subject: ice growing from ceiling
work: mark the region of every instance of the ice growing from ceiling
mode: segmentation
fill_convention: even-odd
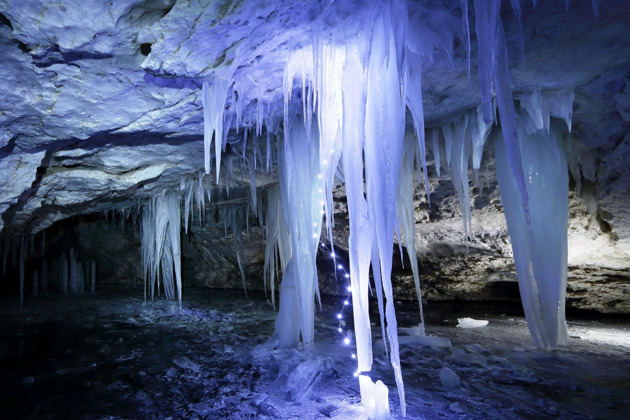
[[[312,341],[314,301],[317,289],[315,259],[320,232],[321,212],[325,215],[328,240],[332,240],[333,219],[332,191],[338,181],[345,182],[350,226],[349,258],[359,384],[362,402],[370,418],[386,418],[389,414],[388,389],[382,382],[372,377],[372,340],[368,304],[371,268],[375,283],[381,319],[398,390],[401,412],[405,415],[405,397],[400,364],[391,275],[393,242],[396,231],[410,249],[414,247],[409,186],[415,167],[422,168],[428,188],[420,58],[434,49],[435,37],[423,37],[410,28],[406,0],[388,0],[358,10],[346,28],[312,23],[310,41],[289,50],[284,72],[282,128],[262,111],[259,94],[256,109],[256,130],[259,135],[264,118],[267,131],[279,136],[279,188],[268,189],[266,271],[272,283],[276,270],[283,271],[279,312],[274,335],[280,347],[298,346],[300,336],[307,349]],[[535,344],[549,349],[563,343],[567,335],[564,323],[564,288],[566,284],[566,238],[568,182],[558,182],[551,191],[545,179],[568,172],[558,133],[549,129],[549,116],[570,119],[572,96],[558,105],[552,93],[543,101],[537,96],[522,96],[520,114],[515,108],[508,70],[506,41],[499,12],[501,0],[473,1],[478,42],[481,107],[441,127],[446,163],[460,198],[466,238],[470,230],[469,163],[472,155],[473,169],[479,170],[485,143],[498,117],[502,133],[496,141],[497,166],[525,310]],[[211,171],[212,140],[214,145],[217,181],[225,142],[224,113],[230,87],[230,80],[217,77],[203,84],[205,170]],[[415,139],[405,141],[406,109],[411,110]],[[239,105],[244,100],[232,93],[237,131],[241,120]],[[440,143],[437,130],[433,130],[433,147],[439,173]],[[469,34],[468,7],[463,1],[464,34]],[[419,301],[420,289],[417,268],[412,264]],[[521,16],[518,0],[511,2],[516,16]],[[551,220],[557,228],[547,229]],[[556,201],[546,198],[551,193]]]

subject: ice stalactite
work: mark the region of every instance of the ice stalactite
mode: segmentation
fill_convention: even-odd
[[[397,329],[391,280],[393,234],[397,216],[396,211],[396,197],[399,167],[402,157],[403,140],[405,124],[405,98],[401,96],[401,83],[399,63],[396,53],[399,47],[396,43],[394,28],[404,24],[405,16],[390,15],[385,6],[375,18],[373,23],[371,45],[368,62],[365,131],[365,150],[367,202],[370,218],[374,226],[375,240],[377,244],[382,283],[386,300],[385,311],[388,337],[390,344],[390,357],[395,376],[403,417],[406,413],[404,390],[400,365]]]
[[[241,277],[242,285],[246,298],[247,296],[247,286],[244,265],[244,256],[242,238],[243,225],[242,225],[244,217],[247,221],[247,216],[243,214],[244,210],[242,204],[225,204],[221,209],[221,213],[224,224],[225,239],[227,240],[227,232],[229,227],[232,233],[232,240],[233,248]]]
[[[471,217],[468,176],[468,166],[470,158],[471,141],[470,136],[466,136],[469,123],[469,116],[466,114],[453,123],[445,124],[442,128],[444,138],[448,149],[450,149],[450,158],[447,159],[450,174],[458,195],[462,216],[465,238],[467,246],[471,231]]]
[[[267,191],[267,206],[265,226],[266,231],[264,271],[265,291],[268,286],[271,293],[271,298],[272,304],[275,310],[275,282],[281,272],[284,272],[292,253],[290,236],[286,226],[285,220],[282,210],[279,185],[273,185]]]
[[[343,146],[342,130],[344,125],[343,116],[343,77],[346,58],[346,47],[336,44],[326,39],[319,39],[313,53],[317,55],[318,66],[314,68],[316,80],[317,108],[317,118],[319,130],[320,156],[321,173],[324,193],[324,208],[329,238],[332,238],[332,228],[334,224],[332,205],[332,190],[334,186],[335,177]]]
[[[422,166],[425,188],[430,206],[430,192],[426,160],[426,150],[423,103],[422,104],[421,61],[421,56],[410,51],[407,51],[406,63],[407,79],[406,104],[412,114],[414,127],[418,141],[420,161]]]
[[[215,153],[216,181],[218,184],[220,172],[221,157],[224,135],[223,125],[224,109],[230,83],[230,78],[216,77],[212,83],[204,80],[202,91],[202,98],[204,121],[204,164],[205,172],[209,175],[211,168],[211,147],[213,136],[215,140]]]
[[[516,116],[513,101],[508,65],[507,49],[503,27],[500,16],[500,8],[501,0],[474,0],[474,4],[476,20],[475,28],[477,32],[479,56],[478,61],[481,90],[483,119],[487,124],[493,121],[493,87],[495,88],[503,135],[503,139],[506,145],[507,157],[513,175],[519,187],[520,196],[526,219],[530,220],[529,203],[520,154],[520,146],[516,124]]]
[[[548,349],[567,343],[567,333],[564,313],[567,273],[568,180],[567,162],[561,146],[559,135],[552,129],[549,134],[541,131],[536,134],[526,135],[524,131],[519,132],[528,142],[521,149],[521,154],[528,181],[527,186],[530,198],[531,231],[519,200],[518,188],[508,166],[507,153],[504,143],[498,140],[496,144],[496,157],[497,177],[512,245],[522,302],[531,336],[536,346]]]
[[[531,223],[529,227],[522,207],[518,202],[518,188],[509,168],[504,144],[499,140],[496,145],[497,176],[512,245],[522,301],[532,339],[537,346],[550,349],[566,343],[565,302],[567,274],[568,179],[567,159],[559,124],[551,120],[552,116],[565,121],[569,131],[573,104],[573,90],[545,92],[538,91],[521,95],[518,130],[523,141],[520,152],[527,181],[527,188],[530,199]]]
[[[471,80],[471,53],[470,30],[469,21],[468,0],[460,0],[460,6],[462,10],[462,21],[463,33],[465,40],[464,44],[467,60],[467,69],[468,83],[470,88]]]
[[[343,89],[343,108],[337,110],[343,117],[343,163],[349,218],[349,257],[354,325],[361,399],[369,417],[374,418],[377,409],[388,403],[387,396],[377,401],[374,390],[375,386],[369,376],[373,361],[371,327],[369,313],[369,272],[374,236],[374,229],[368,213],[368,205],[364,195],[364,171],[363,152],[365,144],[365,121],[367,86],[366,64],[364,60],[367,43],[354,41],[346,44],[346,60],[342,75]],[[379,306],[382,310],[382,293],[379,297]]]
[[[315,298],[318,294],[316,258],[320,235],[322,216],[321,212],[323,195],[320,174],[319,142],[315,131],[307,135],[301,116],[290,115],[289,127],[285,127],[284,140],[278,144],[279,152],[280,203],[284,220],[279,220],[279,224],[285,223],[290,239],[291,253],[284,270],[280,292],[280,309],[276,319],[274,337],[278,340],[278,347],[297,347],[300,335],[304,346],[308,350],[312,345],[314,337],[314,328]],[[278,236],[286,247],[286,240],[281,233],[282,228],[278,227]]]
[[[166,192],[152,198],[143,206],[142,215],[142,257],[144,269],[145,285],[145,301],[149,292],[153,301],[156,292],[162,282],[166,298],[170,300],[178,299],[181,306],[182,292],[180,232],[181,227],[180,202],[180,196],[172,192]]]
[[[414,190],[413,192],[414,159],[416,144],[412,136],[408,132],[405,136],[403,155],[400,168],[396,201],[399,222],[403,237],[404,243],[412,270],[417,297],[419,305],[420,319],[420,333],[424,336],[424,323],[422,299],[419,277],[418,261],[416,256],[415,237]]]

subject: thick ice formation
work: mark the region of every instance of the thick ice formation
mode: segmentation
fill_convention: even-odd
[[[279,225],[285,224],[288,237],[283,236],[281,226],[272,235],[277,237],[281,248],[285,247],[290,239],[291,255],[287,256],[287,251],[283,249],[284,258],[288,257],[283,275],[280,293],[280,308],[275,326],[275,333],[280,347],[297,347],[300,336],[306,349],[311,346],[314,338],[314,301],[318,291],[316,257],[321,228],[322,188],[320,173],[317,132],[307,134],[303,119],[291,116],[292,120],[285,129],[284,142],[278,142],[280,190],[280,202],[283,218],[275,222]]]
[[[359,381],[363,403],[371,419],[388,416],[387,388],[380,382],[374,383],[369,374],[372,368],[372,341],[368,305],[370,266],[374,277],[384,339],[386,335],[403,415],[405,406],[391,278],[393,236],[400,227],[409,254],[420,301],[419,274],[414,250],[413,179],[415,161],[423,170],[425,187],[429,193],[421,79],[421,59],[430,55],[438,37],[425,27],[407,38],[408,16],[405,0],[390,0],[358,14],[360,25],[333,32],[318,23],[313,23],[310,40],[288,53],[283,80],[283,133],[262,102],[262,86],[257,85],[256,108],[248,119],[243,116],[244,96],[234,94],[232,106],[225,116],[228,128],[233,120],[237,131],[243,128],[242,155],[254,186],[257,160],[263,158],[257,143],[266,125],[266,166],[268,171],[272,160],[271,137],[278,136],[279,186],[267,190],[265,282],[274,292],[276,275],[283,272],[280,307],[274,336],[281,347],[296,347],[301,339],[307,348],[312,343],[314,302],[317,291],[315,257],[320,235],[322,211],[326,217],[328,237],[331,241],[333,224],[332,189],[339,180],[345,182],[350,225],[349,252],[352,299]],[[572,94],[562,92],[543,95],[537,92],[521,95],[521,109],[515,109],[508,70],[506,41],[499,12],[501,0],[473,1],[479,52],[479,69],[482,102],[480,107],[463,113],[459,119],[432,131],[432,147],[438,176],[443,156],[456,187],[462,210],[465,237],[470,235],[469,163],[475,172],[480,168],[484,147],[492,128],[500,119],[502,134],[497,145],[497,159],[505,204],[520,282],[535,343],[548,348],[562,342],[563,309],[562,268],[566,282],[566,212],[560,201],[552,207],[554,217],[564,229],[546,231],[558,251],[553,263],[545,264],[537,244],[543,224],[541,213],[544,189],[533,175],[553,170],[552,163],[567,166],[549,121],[550,117],[563,118],[570,130]],[[206,173],[210,170],[210,146],[214,134],[217,181],[227,129],[223,127],[226,100],[232,81],[219,77],[203,86],[205,163]],[[461,0],[465,52],[470,55],[467,1]],[[417,140],[404,140],[406,107],[411,111]],[[246,162],[247,141],[255,119],[254,159]],[[186,225],[193,193],[188,186],[185,205]],[[517,21],[520,17],[520,3],[515,0],[511,4]],[[556,196],[566,196],[566,186],[560,182]],[[301,98],[301,111],[291,103]],[[232,158],[225,162],[231,177]],[[443,46],[452,61],[452,48]],[[554,278],[543,284],[541,278]]]
[[[496,141],[496,163],[499,186],[511,240],[523,306],[532,338],[537,346],[550,349],[566,343],[565,302],[567,274],[568,179],[567,161],[560,129],[549,122],[551,114],[567,121],[573,101],[573,92],[552,92],[543,94],[537,92],[525,96],[521,103],[523,124],[518,124],[519,136],[523,140],[520,152],[527,182],[527,191],[530,197],[530,210],[531,218],[529,222],[518,199],[519,189],[508,166],[507,152],[503,142]],[[559,97],[564,97],[560,102],[555,100]],[[541,106],[542,102],[553,105]]]
[[[142,208],[142,253],[145,281],[145,300],[149,291],[152,301],[155,296],[156,288],[158,292],[162,283],[166,298],[170,300],[178,299],[181,306],[182,292],[181,261],[180,232],[181,227],[180,202],[180,196],[172,192],[166,192],[150,199]]]

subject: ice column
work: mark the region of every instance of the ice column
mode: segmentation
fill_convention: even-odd
[[[551,349],[566,343],[567,337],[565,318],[565,303],[567,272],[568,180],[567,160],[561,146],[559,136],[553,129],[547,134],[543,129],[535,134],[527,135],[522,129],[518,132],[522,140],[520,153],[530,200],[531,231],[521,202],[519,188],[510,168],[505,144],[500,140],[496,142],[496,165],[498,182],[512,245],[522,302],[531,336],[536,346]]]
[[[405,124],[405,107],[404,88],[401,90],[400,72],[395,35],[395,28],[403,26],[405,17],[394,15],[396,1],[378,11],[373,24],[372,40],[368,64],[365,130],[365,153],[367,200],[368,210],[374,229],[383,287],[386,299],[385,311],[388,337],[390,344],[390,357],[396,380],[403,417],[405,413],[405,400],[399,356],[397,329],[391,280],[393,235],[396,219],[396,196],[399,170],[402,157],[403,139]]]
[[[318,294],[316,256],[320,236],[322,216],[322,185],[320,175],[320,163],[318,138],[316,131],[307,135],[301,116],[292,117],[292,121],[285,128],[284,142],[279,143],[279,172],[282,213],[291,239],[291,256],[283,274],[280,295],[280,308],[275,325],[275,333],[280,347],[297,347],[300,334],[306,350],[311,347],[314,337],[314,297]]]

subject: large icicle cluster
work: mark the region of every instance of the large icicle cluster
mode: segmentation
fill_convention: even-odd
[[[315,256],[321,228],[321,213],[326,217],[328,238],[332,241],[333,218],[332,191],[339,181],[345,182],[350,225],[349,252],[352,299],[360,386],[363,403],[371,419],[389,416],[386,386],[372,380],[372,336],[368,309],[371,271],[374,279],[384,337],[389,341],[389,353],[394,370],[403,416],[405,406],[391,278],[393,241],[395,232],[408,249],[420,306],[421,296],[415,249],[413,206],[413,176],[416,169],[424,174],[424,184],[429,194],[421,79],[421,59],[432,56],[434,45],[440,44],[452,62],[452,46],[428,29],[409,31],[406,0],[389,0],[357,12],[356,19],[361,25],[330,29],[323,23],[313,22],[310,40],[288,54],[283,81],[284,109],[281,123],[265,112],[260,85],[254,113],[245,122],[243,115],[244,97],[236,93],[237,85],[228,78],[216,78],[203,85],[205,169],[209,174],[213,138],[217,182],[228,131],[233,121],[236,131],[243,127],[242,155],[244,159],[249,131],[255,125],[254,158],[248,166],[251,175],[261,154],[257,143],[266,125],[267,171],[271,160],[271,135],[278,137],[279,186],[267,189],[265,283],[274,293],[276,276],[283,272],[280,307],[274,336],[281,347],[297,346],[301,338],[307,348],[312,340],[314,302],[317,292]],[[506,39],[500,16],[501,0],[473,0],[479,59],[481,106],[430,132],[438,177],[442,164],[449,170],[460,200],[466,241],[470,235],[469,164],[477,177],[485,145],[493,126],[499,123],[502,133],[496,146],[506,212],[513,242],[518,275],[535,343],[550,348],[563,342],[563,286],[566,276],[566,206],[553,200],[553,216],[561,228],[544,232],[557,251],[542,253],[536,244],[543,240],[541,210],[547,188],[531,175],[567,168],[560,138],[550,124],[550,117],[563,118],[570,128],[572,96],[561,93],[534,93],[520,95],[520,109],[516,109],[509,76]],[[463,34],[452,34],[462,37],[470,67],[470,36],[468,1],[461,0]],[[410,109],[416,137],[405,135],[405,109]],[[517,21],[521,14],[519,0],[510,1]],[[566,186],[560,181],[555,196],[566,198]],[[225,103],[232,88],[232,105],[227,113]],[[546,266],[542,255],[553,255],[554,262]],[[291,102],[301,98],[301,110]]]
[[[180,232],[181,226],[180,203],[180,196],[172,192],[166,192],[152,198],[144,206],[142,212],[142,256],[144,268],[145,284],[145,299],[149,293],[152,300],[162,284],[166,298],[170,300],[178,299],[181,306],[182,292],[181,261],[181,253]]]
[[[316,256],[321,232],[323,190],[320,172],[318,134],[299,115],[286,117],[290,120],[285,127],[284,139],[278,143],[279,167],[279,188],[270,189],[268,195],[267,243],[265,263],[265,273],[270,272],[271,283],[278,268],[276,250],[279,254],[283,274],[280,292],[280,308],[276,319],[274,336],[279,347],[286,348],[297,347],[300,337],[306,349],[311,346],[314,338],[314,304],[315,296],[319,297],[316,262]]]

